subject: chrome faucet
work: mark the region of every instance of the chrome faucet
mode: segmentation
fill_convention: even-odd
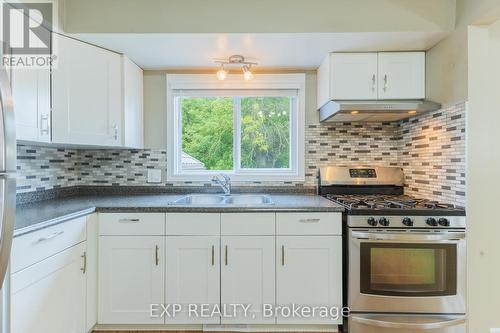
[[[212,179],[212,183],[216,184],[220,186],[224,192],[225,195],[230,195],[231,193],[231,180],[229,176],[225,174],[221,174],[219,175],[215,175]]]

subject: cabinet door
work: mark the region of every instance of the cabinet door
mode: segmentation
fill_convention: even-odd
[[[11,303],[12,325],[12,333],[48,332],[53,333],[85,333],[85,276],[82,271],[83,265],[82,255],[85,250],[85,243],[81,243],[33,265],[12,275]]]
[[[275,317],[265,317],[262,311],[264,304],[270,304],[274,306],[275,302],[275,236],[227,236],[221,238],[221,305],[230,307],[234,304],[249,304],[250,307],[246,316],[240,307],[237,311],[236,316],[223,316],[220,322],[242,324],[251,323],[256,324],[275,323]]]
[[[125,147],[142,149],[143,147],[144,136],[143,129],[143,70],[125,56],[122,56],[123,66],[123,111],[124,109],[123,116],[123,143]]]
[[[16,138],[19,140],[49,142],[50,138],[50,69],[14,69],[12,72],[12,91],[15,109],[16,121]]]
[[[332,54],[331,73],[330,72],[332,82],[331,87],[331,93],[332,99],[347,100],[373,100],[377,99],[377,53],[336,53]]]
[[[87,235],[86,248],[86,265],[85,269],[86,279],[86,331],[90,332],[97,322],[97,292],[98,288],[97,283],[98,253],[98,239],[97,214],[92,214],[87,217],[86,231]]]
[[[342,307],[342,236],[278,236],[276,244],[277,262],[276,270],[277,306],[289,306],[293,304],[311,306]],[[286,324],[327,324],[342,324],[342,318],[335,320],[319,316],[299,317],[290,316],[286,317],[278,316],[276,322]]]
[[[164,237],[160,236],[99,236],[99,269],[98,324],[163,324],[163,318],[151,317],[150,312],[151,304],[163,304],[164,298]]]
[[[210,304],[210,309],[220,304],[220,237],[198,236],[167,236],[166,273],[166,304],[180,304],[183,310],[174,317],[166,317],[166,323],[188,324],[193,323],[214,324],[218,324],[220,320],[219,316],[215,317],[206,318],[199,316],[188,316],[188,306],[191,304],[199,309],[201,304]]]
[[[54,43],[55,51],[58,57],[53,72],[52,80],[53,108],[52,114],[53,122],[53,142],[60,143],[109,146],[116,146],[121,145],[121,117],[122,107],[121,58],[118,54],[60,35],[54,35]]]
[[[379,81],[378,98],[381,99],[421,99],[425,98],[425,52],[388,52],[386,53],[379,53],[378,64]]]

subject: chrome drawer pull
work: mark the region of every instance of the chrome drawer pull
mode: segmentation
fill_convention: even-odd
[[[81,257],[82,259],[83,257],[83,267],[79,270],[81,270],[83,274],[86,274],[87,268],[87,254],[85,251]]]
[[[215,247],[216,246],[212,245],[211,250],[211,265],[214,266],[215,262]]]
[[[157,244],[155,247],[155,265],[158,266],[159,264],[159,247]]]
[[[63,231],[57,231],[59,232],[54,232],[54,233],[48,236],[39,238],[39,239],[32,243],[35,244],[36,244],[44,242],[52,239],[58,236],[63,234],[65,232]]]
[[[140,222],[140,219],[136,218],[124,218],[117,221],[120,223],[136,223]]]
[[[302,223],[316,223],[320,222],[320,219],[318,218],[311,218],[307,219],[300,219],[299,222]]]
[[[285,248],[283,244],[282,247],[282,259],[281,257],[282,261],[282,266],[286,265],[285,264]]]

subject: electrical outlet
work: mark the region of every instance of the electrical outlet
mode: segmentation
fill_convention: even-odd
[[[490,333],[500,333],[500,328],[490,328]]]
[[[162,180],[161,169],[147,169],[147,182],[150,183],[161,183]]]

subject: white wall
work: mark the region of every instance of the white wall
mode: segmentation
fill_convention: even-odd
[[[489,328],[500,328],[500,222],[498,216],[498,201],[500,197],[500,178],[498,174],[500,167],[500,40],[500,21],[490,26],[469,27],[469,62],[468,75],[469,79],[468,90],[469,103],[467,119],[467,185],[468,261],[468,297],[469,333],[489,332]]]

